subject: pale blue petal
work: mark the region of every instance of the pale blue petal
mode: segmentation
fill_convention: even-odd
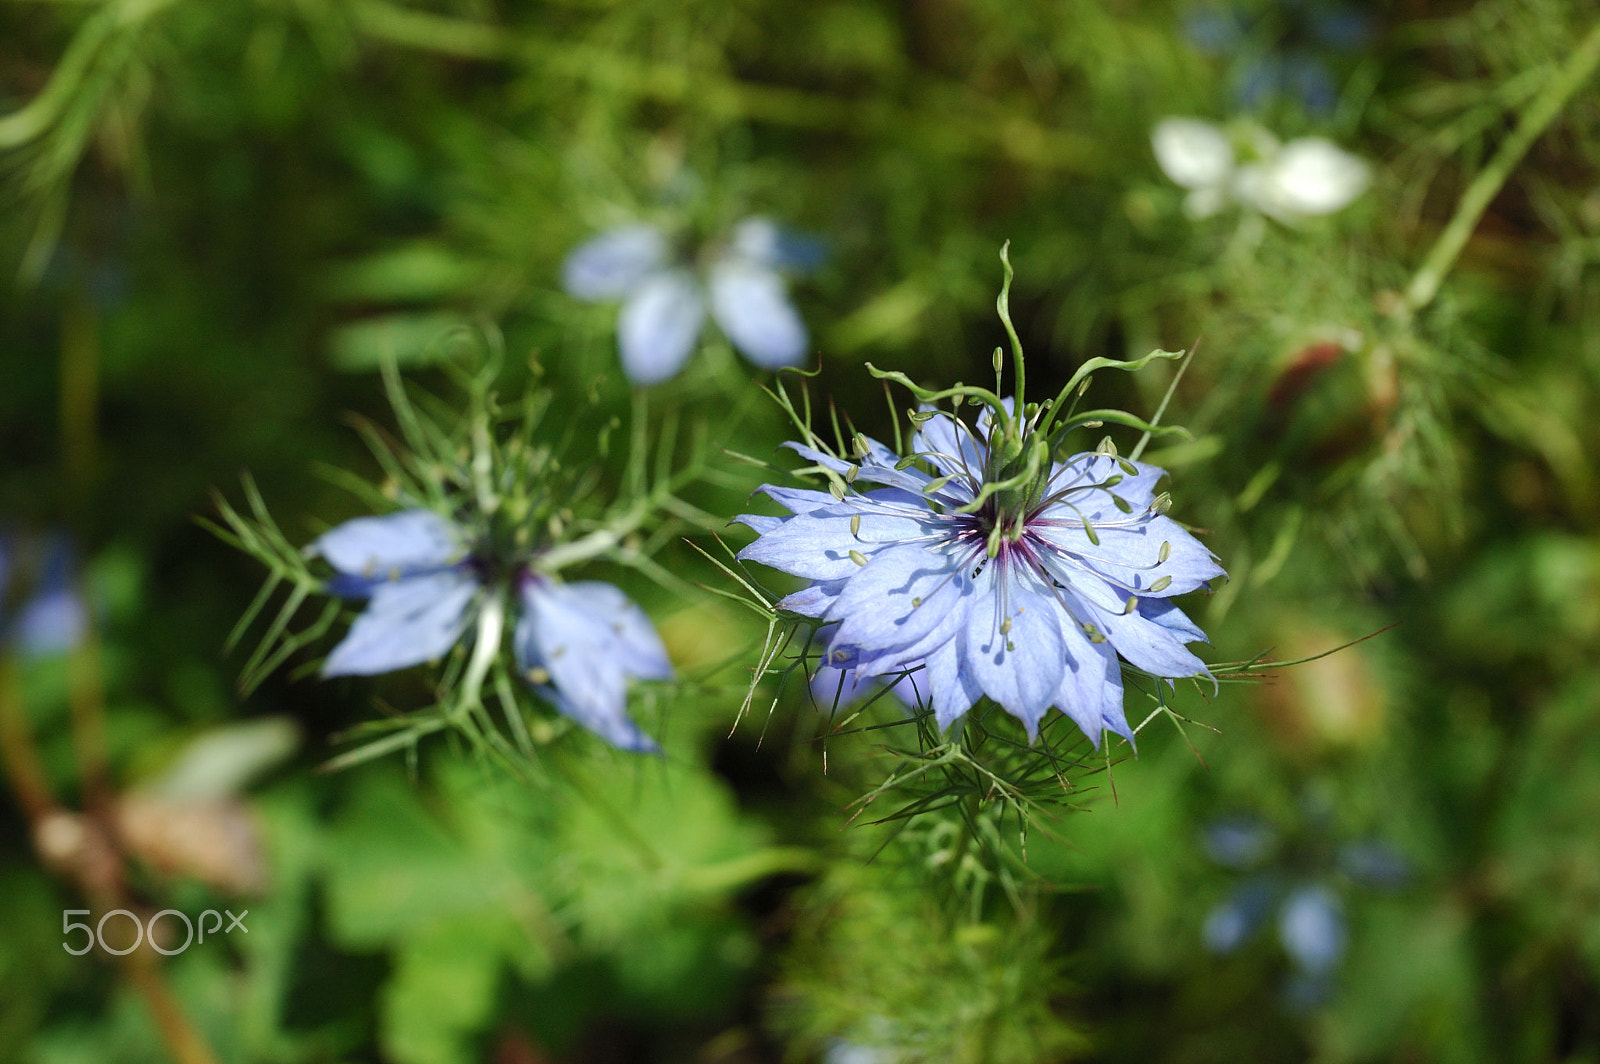
[[[1031,739],[1036,736],[1038,723],[1053,702],[1063,680],[1065,648],[1053,599],[1035,591],[1003,571],[986,590],[981,582],[968,612],[961,642],[963,667],[989,697],[1023,722]],[[1002,596],[999,580],[1009,577],[1010,581]],[[1005,621],[1010,621],[1008,631],[1001,631]],[[1000,566],[990,565],[990,574]]]
[[[774,515],[743,514],[733,518],[730,523],[744,524],[759,535],[763,535],[773,530],[782,524],[788,518]]]
[[[88,618],[82,600],[70,587],[52,587],[46,586],[25,605],[16,618],[14,634],[19,650],[25,655],[34,657],[66,653],[76,647],[81,641],[87,628]]]
[[[1069,506],[1059,505],[1028,521],[1028,531],[1037,539],[1089,567],[1127,594],[1173,596],[1195,590],[1225,573],[1211,553],[1195,537],[1169,518],[1152,514],[1137,518],[1120,514],[1116,523],[1095,523],[1094,533],[1098,543],[1091,539],[1077,513]],[[1158,592],[1150,589],[1163,578],[1169,581]]]
[[[370,579],[393,579],[418,570],[448,566],[463,553],[456,529],[448,520],[430,510],[412,509],[381,516],[358,518],[341,524],[317,539],[311,548],[342,573]]]
[[[958,557],[934,552],[921,545],[903,545],[880,551],[848,581],[827,616],[841,622],[833,637],[833,644],[857,649],[860,659],[878,664],[867,674],[880,674],[886,670],[901,671],[907,659],[919,660],[933,649],[960,636],[973,585]]]
[[[578,704],[566,698],[553,687],[541,686],[535,689],[557,712],[597,735],[616,748],[635,753],[660,753],[660,746],[649,736],[625,713],[595,712],[592,706]]]
[[[628,295],[650,275],[666,264],[669,250],[668,241],[660,230],[648,225],[638,224],[613,229],[582,244],[567,256],[562,269],[563,286],[570,295],[588,301],[620,299]]]
[[[899,489],[921,498],[923,489],[933,478],[914,468],[898,470],[893,467],[899,460],[882,445],[868,439],[870,451],[867,459],[860,464],[855,478],[857,482],[876,483]],[[783,445],[789,447],[802,457],[841,475],[846,475],[855,463],[843,460],[798,443],[788,442]],[[969,491],[960,501],[967,501],[972,497]],[[880,448],[887,459],[877,456]],[[956,488],[953,481],[949,488]]]
[[[734,346],[752,362],[764,369],[774,369],[801,364],[807,356],[808,335],[804,324],[788,299],[782,278],[768,268],[736,260],[724,260],[711,267],[709,278],[711,312],[719,326]]]
[[[633,669],[654,661],[657,676],[671,675],[665,654],[646,617],[629,615],[636,608],[619,592],[608,594],[597,591],[595,582],[566,585],[535,577],[522,582],[523,614],[514,633],[514,650],[525,674],[544,669],[558,698],[552,701],[558,710],[586,728],[626,749],[637,749],[638,732],[626,711],[627,679]]]
[[[937,727],[943,731],[968,711],[972,705],[984,693],[977,681],[961,668],[961,657],[958,640],[946,644],[928,657],[926,663],[928,693],[933,702]]]
[[[817,580],[835,580],[850,577],[860,570],[859,563],[851,557],[852,552],[867,559],[881,549],[921,535],[924,530],[920,522],[909,517],[858,511],[846,503],[792,517],[738,552],[739,560],[754,561],[799,577]],[[852,516],[861,519],[852,529]]]
[[[1158,485],[1166,475],[1165,470],[1142,462],[1091,452],[1083,452],[1055,466],[1047,486],[1049,493],[1070,492],[1067,497],[1078,512],[1094,521],[1117,520],[1126,516],[1116,504],[1114,497],[1122,499],[1136,514],[1145,510],[1154,499]],[[1134,468],[1134,474],[1128,473],[1123,462]]]
[[[825,581],[812,584],[781,599],[775,605],[776,609],[818,619],[823,618],[832,606],[845,586],[845,581]]]
[[[1140,615],[1173,633],[1185,643],[1198,642],[1208,642],[1206,635],[1183,611],[1166,599],[1158,598],[1141,598],[1136,606]]]
[[[1285,902],[1279,916],[1279,935],[1285,949],[1301,969],[1312,974],[1325,973],[1335,966],[1343,955],[1346,943],[1345,922],[1338,899],[1331,890],[1320,884],[1310,884],[1296,889]]]
[[[1115,653],[1107,643],[1096,644],[1087,637],[1070,617],[1058,614],[1058,624],[1065,650],[1065,669],[1054,700],[1056,707],[1073,720],[1098,750],[1102,730],[1108,727],[1131,740],[1131,732],[1122,713],[1122,687],[1120,669]],[[1108,711],[1114,706],[1114,712],[1108,720]]]
[[[805,513],[833,505],[838,501],[828,492],[809,489],[790,488],[764,484],[758,491],[794,514]]]
[[[683,270],[669,270],[653,274],[641,283],[625,304],[619,318],[619,344],[624,371],[633,383],[643,385],[659,384],[677,374],[693,351],[704,319],[704,305],[699,288],[693,277]]]
[[[608,583],[597,581],[582,581],[564,585],[567,591],[578,604],[611,629],[615,642],[615,658],[629,676],[646,680],[667,680],[672,678],[673,672],[664,644],[648,616],[619,589]]]
[[[925,412],[933,412],[934,416],[922,424],[913,438],[913,450],[933,463],[942,475],[967,476],[982,481],[988,446],[976,436],[971,428],[951,413],[925,405],[919,408]]]
[[[1153,675],[1173,678],[1209,674],[1204,663],[1184,646],[1184,635],[1150,619],[1140,612],[1124,613],[1125,602],[1118,600],[1118,590],[1081,574],[1074,576],[1057,563],[1051,563],[1049,569],[1067,586],[1064,593],[1079,606],[1073,611],[1078,621],[1095,625],[1122,657],[1135,666]]]
[[[458,642],[469,621],[468,607],[479,587],[471,577],[455,570],[411,577],[375,586],[365,611],[355,620],[346,636],[329,655],[322,669],[323,677],[380,674],[439,658]]]

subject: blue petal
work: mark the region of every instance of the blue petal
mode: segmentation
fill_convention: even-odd
[[[799,577],[817,580],[834,580],[847,578],[860,571],[859,563],[851,557],[852,552],[868,559],[877,551],[923,534],[923,524],[909,517],[870,512],[847,502],[790,518],[738,552],[739,560],[754,561]],[[852,530],[852,517],[861,518]]]
[[[828,492],[807,489],[789,488],[771,485],[763,485],[758,491],[794,514],[805,513],[833,505],[838,501]]]
[[[597,735],[616,748],[634,753],[660,753],[660,746],[638,726],[626,713],[594,713],[592,707],[578,704],[566,698],[557,690],[548,686],[536,686],[536,690],[557,712]]]
[[[1285,902],[1279,916],[1279,935],[1285,949],[1300,968],[1311,975],[1325,973],[1337,964],[1343,954],[1346,943],[1346,928],[1339,901],[1332,891],[1320,884],[1310,884],[1296,889]]]
[[[582,244],[567,256],[562,268],[563,286],[570,295],[588,301],[619,299],[628,295],[651,274],[666,264],[669,250],[666,236],[655,227],[640,224],[615,228]]]
[[[1057,605],[1049,595],[1035,591],[995,562],[985,572],[991,586],[985,588],[981,582],[968,612],[961,642],[963,668],[990,698],[1024,723],[1031,741],[1036,736],[1038,723],[1054,700],[1065,674],[1065,646],[1057,619]],[[1000,576],[988,577],[1000,568]]]
[[[823,581],[811,585],[787,596],[776,603],[775,608],[804,616],[822,619],[833,605],[845,586],[845,581]]]
[[[890,547],[874,555],[866,566],[849,578],[827,616],[841,622],[832,639],[834,646],[853,648],[863,662],[865,675],[897,672],[920,661],[939,646],[959,638],[972,599],[973,585],[958,557],[929,550],[919,544]]]
[[[69,652],[80,643],[88,626],[88,616],[84,603],[74,587],[74,552],[65,536],[53,536],[49,541],[42,572],[34,595],[17,616],[13,634],[22,653],[31,656],[52,655]]]
[[[627,676],[663,678],[671,674],[665,653],[648,620],[621,592],[595,582],[561,585],[542,578],[524,580],[521,589],[524,609],[513,640],[520,667],[526,672],[543,668],[557,697],[551,702],[565,715],[619,747],[634,750],[654,747],[626,714]]]
[[[968,711],[972,705],[984,692],[975,679],[962,669],[958,640],[946,644],[928,657],[926,663],[928,693],[933,702],[937,727],[943,731]]]
[[[847,475],[852,468],[857,468],[856,482],[882,484],[909,493],[919,501],[919,505],[928,505],[923,489],[933,478],[914,468],[894,469],[899,460],[892,451],[870,438],[866,438],[869,448],[869,455],[858,464],[840,459],[799,443],[789,442],[784,443],[805,459],[841,475]],[[963,493],[954,481],[938,496],[958,503],[968,501],[973,497],[969,489]]]
[[[1056,707],[1073,720],[1098,750],[1102,730],[1107,728],[1133,742],[1133,737],[1123,710],[1123,691],[1120,666],[1115,653],[1108,643],[1095,643],[1084,635],[1078,625],[1069,618],[1057,616],[1065,650],[1065,670],[1054,700]]]
[[[1052,494],[1071,490],[1070,500],[1077,509],[1096,522],[1124,519],[1127,515],[1117,507],[1113,497],[1121,498],[1136,513],[1145,510],[1153,500],[1159,483],[1167,474],[1164,469],[1125,458],[1119,460],[1110,456],[1092,452],[1084,452],[1054,466],[1047,488]],[[1131,474],[1123,467],[1124,462],[1133,467],[1135,473]]]
[[[1202,938],[1207,948],[1217,953],[1230,953],[1242,946],[1264,921],[1277,891],[1266,881],[1257,880],[1243,886],[1208,915],[1202,930]]]
[[[743,514],[732,518],[730,523],[744,524],[760,536],[772,531],[784,523],[787,518],[774,515]]]
[[[654,273],[640,284],[623,307],[619,320],[619,344],[624,371],[633,383],[652,386],[677,374],[694,349],[704,317],[704,306],[699,288],[692,276],[681,269]]]
[[[1158,598],[1142,598],[1138,601],[1137,610],[1140,615],[1171,632],[1184,642],[1208,642],[1206,635],[1183,611],[1166,599]]]
[[[929,459],[942,475],[970,477],[981,481],[988,451],[985,443],[979,439],[970,427],[950,413],[924,405],[920,410],[933,412],[934,416],[923,423],[913,438],[913,451]]]
[[[448,520],[429,510],[414,509],[381,516],[358,518],[344,523],[323,535],[311,547],[342,574],[373,579],[395,579],[416,571],[447,566],[461,555],[462,549],[456,529]]]
[[[565,588],[575,601],[601,622],[609,627],[614,637],[616,659],[629,676],[646,680],[670,680],[674,674],[663,642],[647,615],[620,590],[613,585],[599,581],[582,581],[566,584]]]
[[[714,264],[710,271],[709,284],[712,315],[734,346],[752,362],[766,370],[796,365],[804,361],[807,353],[808,335],[803,323],[787,297],[782,277],[767,268],[735,260]]]
[[[20,651],[26,656],[43,656],[69,652],[80,643],[87,627],[87,614],[79,596],[68,588],[45,588],[28,602],[16,618],[14,635]]]
[[[1082,574],[1074,574],[1051,562],[1046,567],[1067,585],[1065,594],[1079,605],[1074,612],[1078,620],[1095,625],[1109,640],[1116,651],[1131,664],[1153,675],[1173,678],[1209,674],[1204,663],[1184,646],[1184,636],[1138,612],[1124,613],[1125,603],[1118,600],[1118,590]]]
[[[729,250],[735,255],[771,269],[786,269],[803,272],[815,269],[827,259],[827,247],[821,240],[794,231],[778,225],[766,218],[757,216],[745,219],[734,228]]]
[[[364,612],[356,619],[343,641],[330,653],[322,669],[323,677],[380,674],[442,657],[460,638],[469,620],[468,607],[479,587],[474,579],[460,571],[448,571],[405,578],[376,586]]]

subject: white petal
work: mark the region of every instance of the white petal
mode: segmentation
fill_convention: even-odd
[[[703,321],[704,307],[698,285],[686,271],[672,270],[654,274],[641,285],[624,306],[619,321],[619,343],[624,370],[631,381],[642,386],[659,383],[676,375],[692,352]]]
[[[752,362],[766,370],[801,364],[807,354],[808,338],[806,328],[788,299],[782,278],[770,269],[739,259],[726,259],[712,266],[709,283],[712,314],[733,345]]]
[[[1267,214],[1285,220],[1330,214],[1348,205],[1364,191],[1370,182],[1370,169],[1366,162],[1322,138],[1303,138],[1291,142],[1249,175],[1241,174],[1240,196]]]
[[[1193,118],[1167,118],[1158,123],[1151,135],[1152,146],[1161,169],[1176,184],[1189,189],[1207,189],[1221,187],[1226,183],[1234,167],[1234,151],[1227,135],[1217,125]]]

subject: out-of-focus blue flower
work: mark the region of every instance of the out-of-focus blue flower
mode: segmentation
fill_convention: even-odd
[[[1324,885],[1314,882],[1301,885],[1290,893],[1279,911],[1279,936],[1287,953],[1301,970],[1313,975],[1322,975],[1331,970],[1342,957],[1346,946],[1346,930],[1342,906],[1336,894]]]
[[[694,349],[707,310],[736,349],[754,364],[768,370],[797,365],[805,359],[808,343],[807,329],[787,296],[784,273],[809,270],[819,264],[824,254],[820,242],[786,231],[768,219],[752,216],[735,225],[730,237],[700,272],[676,253],[666,233],[652,225],[636,224],[613,229],[579,246],[565,260],[562,280],[568,293],[585,301],[624,301],[617,326],[623,368],[634,384],[657,384],[677,374]]]
[[[88,615],[83,601],[74,584],[74,554],[65,536],[53,536],[44,546],[44,559],[38,570],[31,594],[10,622],[5,621],[3,609],[6,593],[13,573],[19,569],[17,545],[9,536],[0,536],[0,631],[24,656],[41,657],[69,652],[81,642],[87,629]]]
[[[1228,868],[1239,869],[1255,866],[1264,858],[1276,842],[1275,832],[1263,822],[1252,817],[1237,816],[1217,821],[1206,827],[1203,833],[1203,841],[1206,852],[1216,862]]]
[[[1023,722],[1031,738],[1051,706],[1062,709],[1097,746],[1103,729],[1133,739],[1123,708],[1120,654],[1138,669],[1162,678],[1208,674],[1205,666],[1184,644],[1205,640],[1202,632],[1169,600],[1224,573],[1208,550],[1164,512],[1154,490],[1163,470],[1106,454],[1086,453],[1045,466],[1035,489],[1008,502],[991,491],[985,503],[969,508],[996,478],[990,459],[991,420],[985,411],[974,429],[947,413],[930,411],[913,441],[913,452],[940,473],[937,478],[907,463],[881,443],[861,437],[861,461],[852,463],[799,444],[789,444],[804,458],[840,475],[847,487],[838,499],[831,493],[766,485],[761,489],[791,515],[737,517],[760,534],[738,556],[815,582],[777,605],[830,627],[827,663],[853,670],[858,680],[920,669],[918,687],[931,701],[939,727],[946,728],[985,695]]]
[[[1208,948],[1219,953],[1233,952],[1243,945],[1260,926],[1270,911],[1277,898],[1278,890],[1269,880],[1257,879],[1246,884],[1209,914],[1202,928],[1202,938]]]
[[[337,571],[327,586],[330,594],[368,600],[368,605],[324,663],[323,676],[378,674],[437,659],[461,639],[489,593],[487,560],[473,554],[456,525],[430,510],[413,509],[382,516],[353,519],[322,535],[312,547]],[[655,743],[640,731],[625,711],[628,679],[669,679],[672,671],[662,643],[645,614],[614,586],[598,582],[562,583],[524,567],[516,577],[523,612],[512,639],[519,670],[557,710],[623,750],[655,751]]]
[[[1202,940],[1212,952],[1231,953],[1245,945],[1275,910],[1279,941],[1295,968],[1284,989],[1285,1003],[1299,1011],[1321,1004],[1331,994],[1331,978],[1347,948],[1348,932],[1336,872],[1342,872],[1352,883],[1377,889],[1396,889],[1409,879],[1409,863],[1393,848],[1371,839],[1334,848],[1319,841],[1302,850],[1280,845],[1279,834],[1264,822],[1251,816],[1233,816],[1208,825],[1201,837],[1208,855],[1229,869],[1252,870],[1251,877],[1209,913],[1202,928]],[[1326,824],[1324,815],[1308,817],[1313,830]],[[1281,865],[1277,871],[1264,867],[1273,863]]]
[[[1333,74],[1324,57],[1328,52],[1354,52],[1370,42],[1376,29],[1372,17],[1357,8],[1311,0],[1281,0],[1264,12],[1250,13],[1239,7],[1209,4],[1192,10],[1185,20],[1185,35],[1199,51],[1230,60],[1230,80],[1235,103],[1243,109],[1257,109],[1284,95],[1295,97],[1313,114],[1328,114],[1337,103],[1338,91]]]

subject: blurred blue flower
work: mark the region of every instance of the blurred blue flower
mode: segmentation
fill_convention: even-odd
[[[74,552],[65,536],[52,536],[43,545],[44,556],[32,588],[32,593],[9,623],[5,620],[4,601],[12,576],[22,568],[18,561],[21,553],[15,540],[10,535],[0,535],[0,626],[5,642],[14,644],[22,655],[33,657],[49,656],[69,652],[81,642],[87,629],[88,613],[74,582]]]
[[[1280,0],[1265,11],[1250,12],[1239,6],[1206,5],[1192,10],[1184,21],[1185,35],[1199,52],[1229,59],[1231,87],[1236,105],[1245,110],[1257,109],[1284,95],[1298,99],[1311,113],[1325,115],[1334,109],[1339,93],[1325,56],[1330,52],[1354,52],[1369,44],[1375,33],[1373,17],[1355,7],[1318,0]]]
[[[323,676],[378,674],[437,659],[459,642],[485,600],[491,565],[469,549],[459,528],[432,511],[415,509],[348,521],[320,537],[311,548],[337,571],[326,587],[331,595],[368,599],[368,605],[324,662]],[[669,679],[672,673],[665,649],[645,614],[614,586],[597,582],[563,583],[525,567],[516,574],[522,613],[512,639],[518,669],[558,711],[622,749],[651,752],[657,747],[626,714],[626,691],[628,679]]]
[[[801,364],[807,353],[809,334],[788,297],[783,272],[813,270],[824,257],[821,243],[787,231],[766,218],[750,217],[736,224],[729,239],[700,272],[676,253],[666,233],[652,225],[636,224],[615,228],[584,243],[568,255],[563,267],[563,285],[569,294],[586,301],[623,300],[617,328],[624,373],[636,384],[653,385],[677,375],[696,345],[707,309],[730,342],[752,363],[769,370]]]
[[[1244,815],[1215,821],[1202,832],[1203,847],[1214,860],[1230,869],[1252,871],[1251,877],[1209,913],[1202,927],[1202,940],[1213,953],[1231,953],[1244,946],[1275,910],[1278,938],[1294,969],[1284,989],[1285,1002],[1294,1009],[1307,1009],[1322,1003],[1331,992],[1331,977],[1347,948],[1348,934],[1343,902],[1337,887],[1339,873],[1348,883],[1388,891],[1403,886],[1411,874],[1408,861],[1386,844],[1369,839],[1334,847],[1316,842],[1302,852],[1280,848],[1278,833],[1263,821]],[[1310,817],[1314,830],[1325,823],[1324,816]]]
[[[1168,598],[1200,587],[1224,572],[1203,545],[1164,513],[1166,501],[1154,492],[1163,470],[1106,454],[1086,453],[1047,466],[1033,494],[1013,512],[992,491],[983,504],[969,508],[996,478],[990,462],[990,419],[985,412],[974,430],[950,414],[930,412],[913,441],[913,451],[939,471],[937,478],[908,464],[879,442],[860,437],[860,462],[847,462],[804,445],[789,444],[804,458],[842,476],[838,494],[766,485],[761,489],[791,515],[737,517],[759,534],[738,556],[815,582],[777,605],[830,627],[827,663],[851,670],[858,681],[922,668],[917,687],[932,702],[938,725],[945,729],[985,695],[1022,721],[1031,739],[1051,705],[1062,709],[1097,746],[1103,728],[1133,739],[1123,708],[1120,655],[1136,667],[1161,678],[1208,674],[1205,665],[1184,646],[1205,636]]]

